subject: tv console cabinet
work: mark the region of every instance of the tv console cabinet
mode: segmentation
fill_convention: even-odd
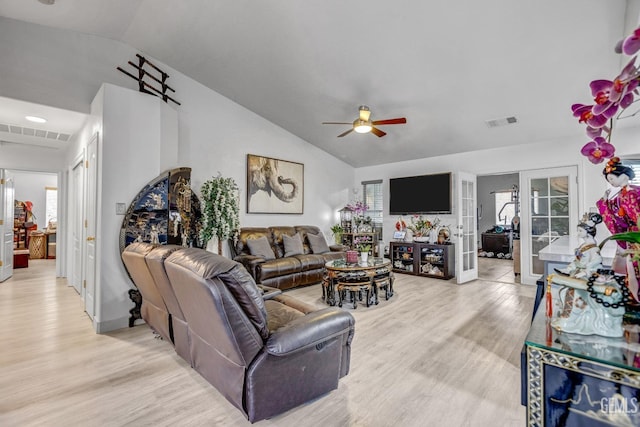
[[[444,279],[450,279],[455,277],[455,253],[453,244],[434,244],[418,242],[390,242],[390,256],[393,269],[394,272]]]

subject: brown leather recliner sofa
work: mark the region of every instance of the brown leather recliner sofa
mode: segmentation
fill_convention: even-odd
[[[243,264],[258,284],[277,288],[283,290],[321,282],[325,272],[325,262],[346,257],[346,248],[342,245],[326,245],[325,250],[313,251],[309,235],[322,236],[322,232],[318,227],[306,225],[292,226],[253,227],[241,228],[236,244],[231,244],[233,259]],[[273,253],[273,259],[253,253],[247,241],[253,239],[265,238]],[[284,236],[292,237],[299,233],[302,243],[302,252],[288,257],[285,245]]]
[[[154,245],[142,242],[135,242],[126,247],[122,254],[122,259],[131,278],[142,296],[141,317],[148,325],[166,341],[170,342],[181,357],[190,363],[188,331],[187,325],[165,271],[164,261],[171,253],[184,248],[176,245]]]
[[[351,314],[335,308],[318,309],[277,291],[271,299],[263,299],[263,293],[241,264],[201,249],[190,248],[172,253],[165,261],[166,271],[189,327],[191,357],[194,368],[217,389],[252,422],[272,417],[337,388],[339,379],[349,372],[350,348],[354,332],[354,320]]]
[[[178,353],[252,422],[275,416],[337,388],[339,379],[349,373],[351,346],[355,323],[353,316],[336,308],[317,309],[276,289],[258,285],[241,264],[201,249],[150,245],[145,243],[128,245],[122,255],[126,267],[143,297],[143,317],[163,338],[168,333]]]

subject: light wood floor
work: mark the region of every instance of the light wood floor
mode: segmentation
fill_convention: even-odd
[[[272,419],[259,422],[258,426],[443,426],[516,426],[525,424],[525,409],[520,404],[520,351],[529,326],[535,287],[481,280],[459,286],[453,282],[396,274],[396,296],[374,307],[350,309],[356,319],[350,374],[340,381],[339,388],[321,398]],[[52,261],[31,261],[28,269],[16,269],[13,277],[0,285],[0,426],[248,426],[248,421],[175,353],[168,343],[155,338],[146,324],[102,335],[94,333],[79,296],[63,279],[56,279]],[[319,286],[292,290],[290,294],[321,307]]]
[[[481,279],[501,282],[510,283],[520,283],[520,276],[514,276],[513,260],[509,260],[494,258],[478,257],[478,268],[479,270],[478,275]]]

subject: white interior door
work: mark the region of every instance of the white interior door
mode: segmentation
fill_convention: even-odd
[[[458,242],[456,246],[456,279],[459,284],[477,279],[478,275],[477,254],[477,217],[476,213],[477,201],[477,176],[472,174],[458,171],[456,179],[456,192],[457,230]]]
[[[83,276],[82,272],[83,267],[84,217],[84,159],[80,158],[73,169],[71,175],[70,185],[71,189],[70,194],[70,215],[72,252],[71,257],[71,273],[70,278],[71,284],[84,300],[85,296],[82,284]]]
[[[99,164],[98,159],[98,135],[96,134],[87,147],[87,157],[85,162],[86,172],[85,201],[85,224],[84,255],[83,259],[84,263],[84,278],[85,310],[89,316],[93,319],[95,315],[96,307],[97,258],[96,256],[97,248],[97,194],[98,168]]]
[[[13,179],[8,178],[5,170],[0,168],[0,261],[0,283],[11,277],[13,273],[13,238],[14,194],[14,186]]]
[[[577,227],[578,218],[577,175],[577,166],[564,167],[525,171],[521,173],[520,180],[522,209],[521,214],[521,282],[527,284],[534,284],[544,273],[544,261],[540,260],[538,255],[540,251],[558,238],[562,236],[571,234]]]

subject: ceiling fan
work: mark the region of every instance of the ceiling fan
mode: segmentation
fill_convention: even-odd
[[[359,118],[353,121],[353,123],[345,122],[324,122],[321,124],[341,124],[348,125],[352,124],[352,128],[337,136],[343,137],[355,130],[358,133],[372,133],[379,137],[383,137],[387,133],[374,126],[384,125],[401,124],[406,124],[406,118],[399,118],[371,121],[370,118],[371,112],[367,106],[363,105],[359,107]]]

